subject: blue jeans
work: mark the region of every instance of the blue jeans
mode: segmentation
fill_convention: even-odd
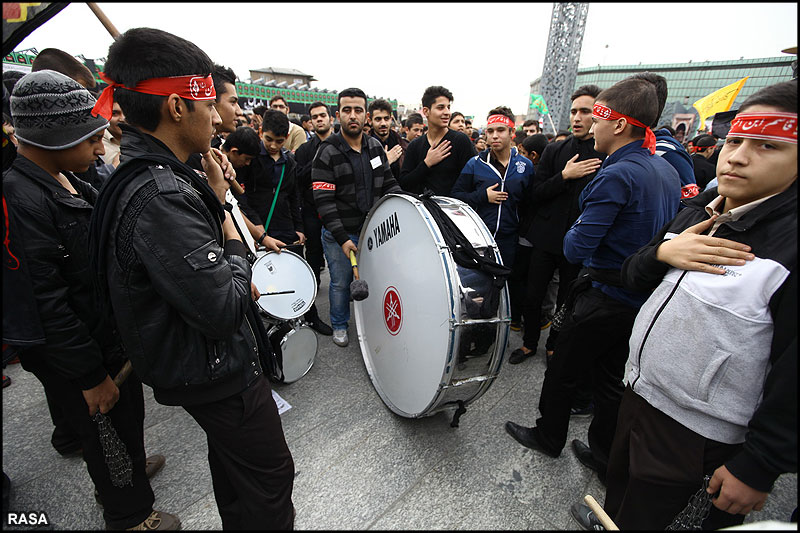
[[[321,231],[322,242],[325,255],[328,264],[330,277],[329,292],[330,314],[332,329],[347,329],[350,316],[350,284],[353,279],[353,272],[349,258],[343,253],[342,248],[330,232],[324,226]],[[358,235],[349,233],[349,237],[357,247],[358,245]]]

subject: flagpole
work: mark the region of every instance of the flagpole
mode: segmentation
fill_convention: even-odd
[[[92,11],[111,35],[115,40],[120,37],[120,32],[116,28],[110,20],[99,7],[96,3],[91,2],[87,2],[87,5]]]
[[[557,130],[554,124],[550,113],[546,113],[548,114],[546,115],[549,119],[554,132],[554,136],[557,135]]]

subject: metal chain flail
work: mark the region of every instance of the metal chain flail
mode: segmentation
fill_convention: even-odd
[[[116,487],[122,487],[128,484],[132,486],[132,461],[125,445],[120,438],[109,418],[98,411],[92,419],[97,423],[99,435],[105,461],[108,468],[112,484]]]
[[[695,493],[690,499],[688,504],[675,518],[665,530],[701,530],[703,521],[708,517],[712,503],[713,495],[707,492],[708,485],[712,476],[705,475],[702,488]]]

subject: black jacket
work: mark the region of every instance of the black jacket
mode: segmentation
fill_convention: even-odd
[[[279,181],[280,171],[273,173],[274,165],[279,169],[285,165],[285,170],[272,217],[267,231],[270,236],[283,240],[290,238],[289,245],[298,238],[295,232],[304,232],[301,210],[301,193],[296,176],[296,163],[293,155],[287,149],[282,149],[282,157],[276,163],[261,144],[261,154],[253,160],[250,165],[237,170],[237,179],[244,189],[244,195],[235,195],[241,210],[254,225],[262,225],[266,223]]]
[[[22,247],[31,286],[33,301],[17,301],[6,307],[5,300],[13,295],[4,293],[4,309],[13,313],[20,308],[32,309],[41,322],[45,336],[45,344],[28,347],[20,355],[26,369],[33,370],[38,367],[48,367],[84,390],[94,387],[104,380],[112,367],[118,368],[123,359],[121,343],[112,318],[99,312],[88,261],[88,227],[97,192],[92,186],[69,173],[63,173],[80,195],[74,196],[38,165],[18,153],[12,166],[3,176],[3,190],[9,213],[14,242]],[[14,331],[8,331],[4,319],[4,340],[10,340],[17,336]]]
[[[578,204],[578,199],[584,187],[596,176],[597,171],[578,179],[563,180],[562,172],[568,161],[579,153],[578,161],[596,158],[604,160],[606,155],[594,150],[594,139],[579,140],[572,136],[566,139],[546,146],[542,154],[530,187],[528,215],[531,224],[527,227],[520,227],[520,233],[536,247],[553,254],[563,255],[563,242],[565,234],[577,219],[581,211]]]
[[[695,154],[691,156],[694,167],[694,172],[696,183],[700,190],[703,191],[707,184],[716,177],[716,165],[700,154]]]
[[[212,402],[239,393],[253,383],[262,373],[254,330],[245,316],[249,304],[251,271],[242,242],[234,240],[224,242],[220,220],[192,185],[191,168],[179,161],[163,143],[131,126],[123,125],[124,133],[121,149],[124,161],[109,180],[121,182],[126,163],[136,164],[135,158],[156,154],[175,161],[161,171],[154,165],[137,167],[133,178],[118,191],[105,187],[98,201],[97,218],[108,208],[112,214],[109,227],[103,230],[100,248],[106,261],[105,271],[111,303],[129,357],[138,376],[153,389],[157,402],[168,405],[188,405]],[[103,205],[112,192],[118,194],[115,205]]]
[[[295,173],[297,181],[297,185],[300,191],[302,199],[302,206],[303,216],[318,217],[313,195],[311,174],[313,161],[319,147],[322,142],[318,136],[314,135],[305,143],[296,149],[294,156],[296,165]]]

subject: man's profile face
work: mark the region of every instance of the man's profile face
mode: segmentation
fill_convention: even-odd
[[[225,153],[235,169],[239,169],[250,165],[255,156],[250,155],[241,153],[238,148],[233,148],[229,151]]]
[[[572,133],[575,138],[580,139],[590,138],[591,134],[592,118],[592,110],[595,100],[592,96],[586,95],[578,97],[572,101],[570,111],[570,121],[572,129]]]
[[[369,115],[366,111],[366,102],[364,98],[360,97],[348,97],[346,96],[341,98],[339,105],[339,110],[335,113],[340,122],[342,132],[352,138],[356,138],[362,133]]]
[[[237,118],[244,115],[238,103],[238,97],[236,91],[235,85],[226,81],[223,85],[225,92],[220,95],[215,105],[221,120],[220,124],[217,128],[217,133],[227,132],[230,133],[236,130],[237,124]]]
[[[408,126],[407,138],[409,142],[423,134],[424,128],[424,124],[419,123]]]
[[[86,172],[92,164],[93,165],[97,158],[105,154],[105,147],[103,143],[103,130],[87,139],[74,146],[63,150],[55,150],[50,152],[58,156],[59,169],[75,172]]]
[[[210,143],[214,133],[221,123],[221,119],[216,109],[215,101],[196,101],[194,104],[194,111],[187,111],[186,115],[187,119],[182,124],[182,132],[187,143],[187,148],[190,153],[204,153],[210,150]]]
[[[385,110],[379,109],[375,109],[371,115],[371,123],[373,131],[382,139],[386,139],[388,136],[392,121],[392,115]]]
[[[448,127],[450,116],[451,101],[446,96],[438,96],[430,107],[423,107],[423,113],[428,119],[428,126],[437,126],[442,129]]]
[[[270,105],[270,109],[274,109],[280,111],[288,116],[289,108],[285,101],[281,98],[277,99]]]
[[[328,113],[325,107],[321,106],[309,109],[313,130],[318,135],[324,135],[328,133],[332,126],[332,118]]]

